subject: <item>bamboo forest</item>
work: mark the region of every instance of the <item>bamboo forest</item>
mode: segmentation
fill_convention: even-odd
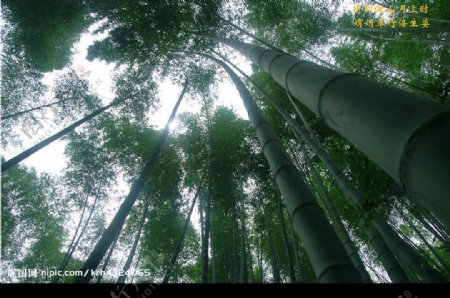
[[[450,7],[448,0],[353,1],[345,0],[4,0],[1,4],[1,283],[100,284],[167,283],[173,284],[286,283],[449,283],[450,275]]]

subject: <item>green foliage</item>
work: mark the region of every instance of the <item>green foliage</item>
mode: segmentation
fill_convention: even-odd
[[[71,48],[89,24],[103,21],[95,33],[107,33],[107,37],[88,48],[88,60],[99,59],[116,64],[114,88],[117,100],[128,98],[124,102],[73,131],[65,137],[65,156],[68,162],[61,174],[54,177],[20,166],[12,169],[2,177],[2,258],[16,268],[54,268],[60,266],[76,228],[75,224],[86,206],[83,225],[89,212],[93,210],[92,217],[65,270],[78,270],[102,234],[123,199],[123,192],[136,178],[157,144],[162,132],[149,124],[149,115],[161,116],[156,109],[168,99],[158,97],[159,81],[169,78],[174,83],[190,81],[189,100],[202,107],[200,113],[187,112],[177,116],[178,126],[169,137],[143,191],[127,219],[107,268],[121,269],[135,239],[147,198],[150,205],[132,268],[149,269],[152,276],[135,277],[135,281],[159,280],[164,276],[180,236],[192,198],[203,176],[204,181],[171,282],[200,282],[202,273],[200,210],[205,211],[208,197],[208,157],[211,153],[211,217],[209,281],[224,283],[241,282],[240,261],[246,253],[248,271],[252,270],[256,282],[263,272],[265,282],[272,282],[272,257],[276,262],[283,283],[289,280],[289,261],[284,248],[280,221],[277,217],[273,177],[250,123],[228,108],[217,106],[214,91],[221,79],[217,66],[192,52],[210,53],[212,49],[222,51],[213,36],[233,36],[236,31],[224,23],[218,16],[235,21],[270,43],[295,55],[301,50],[328,50],[338,66],[388,84],[394,84],[423,94],[434,93],[437,101],[448,104],[449,68],[449,47],[441,42],[433,44],[403,43],[416,36],[411,33],[380,33],[378,37],[399,39],[395,41],[374,38],[360,33],[339,34],[333,29],[350,24],[351,15],[345,14],[338,20],[331,10],[340,5],[326,1],[245,1],[231,5],[225,1],[155,1],[106,0],[92,1],[6,0],[3,7],[2,46],[2,116],[48,103],[50,98],[44,96],[47,88],[43,83],[44,72],[62,68],[70,61]],[[364,207],[376,209],[392,222],[400,222],[398,229],[414,241],[428,261],[436,260],[410,226],[400,220],[392,208],[395,199],[404,195],[395,182],[356,148],[325,125],[324,121],[300,104],[300,109],[326,151],[351,182],[363,195]],[[282,117],[254,87],[251,91],[276,134],[305,173],[305,180],[313,190],[317,189],[304,162],[308,154],[353,240],[377,270],[384,274],[366,236],[359,211],[350,205],[322,162],[308,149],[303,149]],[[53,86],[53,101],[61,101],[51,108],[59,125],[64,126],[105,105],[95,94],[85,78],[66,71],[58,74]],[[290,219],[285,215],[288,242],[292,250],[296,242],[298,256],[295,265],[300,282],[316,282],[316,277],[300,239],[290,231]],[[253,65],[252,77],[296,119],[300,121],[283,88]],[[3,121],[2,140],[4,146],[20,146],[19,128],[33,113]],[[450,254],[443,241],[437,239],[414,217],[423,212],[418,209],[407,214],[442,259],[450,263]],[[449,6],[443,1],[421,1],[430,4],[430,17],[447,18]],[[241,250],[242,220],[240,216],[243,207],[245,216],[245,238],[250,251]],[[50,282],[48,277],[9,280],[15,282]],[[427,34],[429,40],[445,38],[444,34]],[[269,240],[264,214],[265,210],[272,233]],[[73,277],[63,277],[62,282],[73,282]],[[272,255],[270,240],[275,248]],[[116,281],[105,277],[104,282]]]
[[[11,18],[19,27],[15,33],[14,42],[18,45],[23,45],[25,52],[25,56],[30,63],[37,69],[43,71],[48,71],[61,68],[69,62],[70,50],[73,44],[87,25],[87,21],[85,17],[85,8],[84,1],[72,0],[63,0],[59,1],[45,0],[26,0],[14,1],[7,0],[2,2],[7,6],[11,13]]]
[[[88,59],[100,58],[109,61],[126,63],[133,60],[146,61],[151,54],[157,57],[172,49],[182,48],[186,45],[191,44],[188,32],[197,31],[213,31],[217,26],[217,22],[212,16],[219,6],[219,1],[166,1],[160,0],[147,2],[143,1],[138,2],[126,0],[119,1],[97,1],[88,3],[89,10],[96,13],[96,19],[100,20],[106,18],[115,20],[98,30],[111,29],[109,37],[93,45],[89,50]]]
[[[3,260],[12,262],[16,268],[41,269],[55,267],[60,263],[62,255],[61,248],[64,237],[63,220],[62,216],[65,211],[64,205],[54,198],[60,195],[54,184],[52,178],[46,175],[40,176],[34,172],[22,167],[18,167],[8,172],[2,179],[2,249],[1,254]],[[33,282],[49,280],[43,277],[43,279],[23,278],[21,282]]]
[[[268,41],[272,44],[288,49],[288,51],[294,53],[304,47],[323,42],[328,37],[329,31],[332,27],[333,23],[329,7],[321,1],[314,1],[312,4],[305,1],[272,1],[262,2],[260,1],[246,0],[249,9],[248,22],[257,29],[257,35]]]
[[[444,104],[449,104],[449,87],[450,79],[449,46],[445,38],[445,33],[436,33],[428,32],[420,27],[418,32],[381,32],[370,34],[359,32],[348,32],[343,40],[332,48],[331,52],[338,65],[347,70],[363,74],[371,78],[417,92],[435,99]],[[431,27],[441,27],[449,24],[434,19],[446,20],[449,14],[449,8],[445,0],[433,1],[417,1],[398,1],[392,6],[398,8],[403,4],[410,6],[415,5],[417,9],[422,5],[428,5],[429,9],[427,14],[421,14],[422,18],[413,14],[396,14],[394,18],[405,18],[409,21],[414,18],[420,23],[425,18],[430,18]],[[346,14],[338,21],[344,27],[348,27],[352,23],[350,14]],[[399,79],[405,83],[400,82]]]

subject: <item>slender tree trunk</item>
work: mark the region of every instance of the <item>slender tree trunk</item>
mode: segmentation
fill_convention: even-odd
[[[449,273],[450,273],[450,269],[446,262],[445,262],[435,250],[428,242],[421,232],[417,229],[412,221],[405,215],[401,209],[394,205],[394,207],[400,215],[408,224],[414,231],[425,245],[426,245],[429,250],[433,255],[439,263],[441,268]]]
[[[247,272],[247,266],[246,249],[245,232],[246,234],[245,221],[245,213],[244,196],[242,186],[241,184],[241,204],[240,208],[241,214],[240,218],[241,224],[241,234],[240,232],[241,240],[241,259],[240,257],[241,265],[240,269],[241,277],[241,282],[244,283],[248,283]]]
[[[363,255],[361,256],[364,258],[366,266],[376,275],[380,282],[385,283],[389,283],[389,281],[381,275],[370,265],[370,261]]]
[[[287,237],[287,233],[285,225],[284,218],[281,205],[281,200],[280,195],[277,190],[275,190],[274,195],[275,195],[276,207],[277,214],[280,225],[281,233],[286,256],[287,256],[288,262],[288,269],[290,281],[292,283],[296,283],[294,264],[288,238]]]
[[[431,226],[421,215],[417,214],[415,216],[427,230],[431,232],[436,238],[442,242],[447,249],[449,252],[450,250],[450,243],[448,239],[444,238],[443,234],[435,229],[435,227]]]
[[[262,235],[260,239],[259,255],[259,259],[260,277],[260,282],[263,283],[264,283],[264,279],[263,262],[263,250],[262,245],[263,241],[262,240]]]
[[[169,132],[169,125],[174,118],[177,110],[186,91],[189,83],[186,81],[182,92],[166,124],[158,142],[149,159],[145,164],[137,180],[133,183],[127,196],[120,207],[111,223],[102,235],[94,249],[91,253],[83,266],[80,270],[87,273],[83,276],[77,277],[75,280],[76,283],[88,283],[92,277],[91,273],[91,269],[95,270],[116,236],[122,228],[125,221],[131,209],[144,186],[154,166],[157,162],[161,151]]]
[[[436,226],[433,226],[428,222],[422,216],[425,212],[416,208],[417,209],[415,209],[406,202],[406,200],[399,200],[401,204],[407,208],[411,214],[413,214],[418,221],[431,233],[440,241],[444,244],[448,251],[450,251],[450,242],[448,238],[447,239],[447,234],[441,230],[436,229]]]
[[[228,275],[228,281],[229,283],[233,283],[234,281],[234,271],[233,273],[234,268],[232,247],[231,248],[230,252],[231,250],[230,256],[229,254],[227,259]]]
[[[222,252],[222,263],[223,265],[222,270],[225,282],[226,283],[230,283],[230,277],[229,258],[225,245],[225,232],[222,228],[221,232]]]
[[[297,269],[297,279],[296,277],[297,282],[302,282],[304,278],[303,279],[302,268],[300,258],[298,251],[298,244],[294,229],[292,221],[292,219],[290,219],[289,222],[290,232],[292,236],[293,247],[295,262]]]
[[[199,207],[200,221],[201,237],[201,241],[203,244],[204,238],[204,209],[202,197],[200,197],[199,200]]]
[[[36,107],[31,108],[21,111],[11,114],[3,116],[1,118],[3,121],[12,118],[14,118],[21,115],[34,111],[44,108],[52,106],[65,101],[66,100],[60,100],[55,102],[54,102]]]
[[[422,279],[427,282],[445,282],[446,280],[439,272],[435,270],[429,265],[426,262],[412,247],[400,238],[400,237],[392,228],[387,222],[379,217],[375,217],[371,221],[375,227],[385,240],[388,246],[398,258],[416,274]]]
[[[216,283],[217,272],[216,269],[217,254],[216,250],[215,241],[213,241],[213,236],[212,238],[213,233],[212,232],[212,227],[210,230],[211,253],[211,257],[212,277],[212,283]]]
[[[345,227],[340,218],[340,216],[332,201],[315,168],[312,164],[306,151],[304,149],[305,160],[306,166],[312,174],[313,181],[318,187],[319,197],[321,198],[324,205],[328,213],[338,235],[343,243],[345,248],[355,267],[358,271],[362,278],[364,283],[373,283],[361,259],[357,249],[354,244],[349,235]]]
[[[186,219],[183,228],[182,233],[176,247],[164,277],[162,283],[167,283],[169,280],[172,272],[172,268],[174,267],[175,260],[177,260],[182,248],[182,246],[188,227],[190,222],[190,218],[192,214],[194,207],[202,187],[203,179],[204,178],[202,178],[198,186],[197,190],[190,208]]]
[[[178,282],[178,271],[179,265],[178,256],[176,260],[174,274],[175,274],[174,279],[175,284],[179,283]]]
[[[109,250],[105,260],[101,269],[103,273],[106,272],[107,265],[108,265],[115,247],[120,235],[120,231],[116,236]],[[97,283],[100,283],[103,277],[103,274],[102,274],[97,277]]]
[[[151,200],[150,195],[146,198],[143,213],[141,217],[134,241],[131,249],[128,255],[128,257],[124,265],[122,271],[124,272],[118,278],[116,283],[123,283],[125,282],[128,275],[126,273],[129,269],[130,268],[139,243],[143,227],[147,218],[149,209],[150,201]]]
[[[73,247],[71,254],[73,254],[73,253],[82,237],[84,236],[84,232],[85,232],[89,224],[94,211],[96,209],[99,197],[100,187],[101,187],[100,182],[98,186],[96,192],[94,201],[89,213],[88,217],[82,229],[78,238],[74,244]]]
[[[247,260],[248,259],[247,267],[250,275],[250,279],[251,283],[255,283],[255,279],[253,269],[253,263],[251,250],[250,247],[249,238],[246,228],[245,231],[245,235],[246,251],[246,255],[248,256]]]
[[[447,97],[445,97],[441,95],[424,89],[414,84],[407,82],[402,79],[395,77],[386,73],[380,73],[384,76],[387,77],[392,80],[410,87],[419,91],[423,93],[440,99],[441,103],[448,101]],[[375,66],[385,72],[389,72],[384,69],[383,68],[376,65]]]
[[[444,226],[442,224],[434,215],[427,210],[422,210],[422,213],[424,216],[433,227],[448,241],[450,241],[450,234],[448,229]]]
[[[445,44],[450,44],[450,42],[448,42],[444,40],[437,40],[409,39],[395,38],[381,37],[371,34],[367,33],[363,33],[363,35],[373,39],[381,40],[386,41],[391,41],[401,43],[405,43],[424,44],[430,44],[435,45],[440,43]]]
[[[139,267],[141,260],[142,259],[140,254],[138,254],[137,261],[135,267],[135,268],[139,268]],[[132,284],[133,284],[134,280],[137,277],[135,276],[137,275],[133,274],[129,283]]]
[[[58,269],[60,271],[64,269],[66,265],[71,256],[71,253],[73,246],[74,243],[77,238],[78,232],[81,228],[84,217],[85,212],[88,205],[89,194],[88,196],[87,194],[84,202],[80,218],[74,234],[72,238],[71,242],[68,247],[68,249],[60,266]],[[60,276],[56,275],[52,281],[53,283],[57,283],[59,281],[60,277]]]
[[[204,253],[205,233],[205,204],[204,199],[200,193],[199,196],[199,207],[200,217],[201,237],[201,255],[200,257],[202,264],[201,266],[202,274],[200,278],[203,278],[203,271]]]
[[[209,55],[200,54],[213,60],[222,66],[227,72],[237,88],[242,98],[252,124],[255,129],[265,156],[269,163],[278,186],[294,221],[295,226],[299,233],[319,282],[360,282],[361,278],[348,257],[343,246],[326,218],[324,213],[303,181],[300,174],[291,161],[281,143],[277,138],[247,89],[237,75],[223,62]],[[324,248],[326,247],[334,247],[333,251]]]
[[[439,263],[433,258],[429,257],[428,253],[425,250],[415,243],[399,229],[393,226],[392,225],[393,230],[403,239],[420,255],[423,256],[428,256],[425,258],[431,267],[434,266],[440,270],[442,270],[442,269]],[[418,280],[420,281],[422,280],[419,276]],[[444,274],[444,273],[440,271],[440,273]],[[444,272],[446,270],[444,269],[443,269]]]
[[[237,283],[239,280],[239,272],[238,257],[237,230],[236,221],[237,223],[236,208],[236,203],[234,203],[233,206],[233,226],[232,230],[233,244],[232,242],[233,248],[233,282]]]
[[[323,119],[326,124],[351,142],[382,168],[410,194],[411,198],[431,211],[448,227],[450,227],[450,204],[446,201],[449,196],[450,158],[450,111],[444,106],[424,97],[393,87],[374,82],[361,76],[328,69],[309,62],[299,60],[292,56],[257,46],[227,39],[218,39],[239,51],[267,72],[296,99],[303,102],[308,108]],[[358,88],[348,88],[348,86],[358,86]]]
[[[210,132],[210,128],[209,113],[208,116],[208,174],[208,185],[207,202],[205,216],[204,236],[204,240],[202,243],[202,283],[208,283],[208,272],[209,254],[208,256],[209,249],[210,227],[211,206],[212,186],[212,137]]]
[[[97,187],[97,189],[95,193],[95,198],[90,210],[89,214],[78,237],[74,243],[69,251],[68,255],[66,259],[66,262],[62,264],[61,269],[61,271],[64,271],[69,264],[72,258],[72,256],[78,246],[79,242],[82,238],[90,222],[90,220],[95,209],[96,208],[99,197],[100,187],[101,189],[101,184],[99,183]],[[56,279],[55,282],[56,283],[60,279]]]
[[[264,218],[268,240],[269,248],[271,263],[273,279],[274,284],[275,283],[280,283],[281,279],[277,260],[273,243],[272,232],[271,226],[270,224],[268,211],[264,206],[262,202],[262,199],[260,199],[260,204],[263,209],[264,214]]]
[[[369,238],[370,243],[377,253],[378,257],[390,278],[392,282],[397,283],[410,283],[410,280],[406,274],[402,267],[389,248],[384,240],[378,232],[374,227],[374,226],[369,224],[366,228],[367,234]]]
[[[72,131],[79,126],[112,107],[116,106],[126,100],[128,98],[124,98],[113,102],[104,107],[99,109],[79,120],[62,130],[35,145],[12,158],[2,164],[2,173],[6,172],[7,170],[16,165],[33,154]]]

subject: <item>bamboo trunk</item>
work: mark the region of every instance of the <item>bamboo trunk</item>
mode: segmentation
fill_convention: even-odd
[[[84,272],[84,276],[79,276],[75,279],[75,283],[88,283],[92,277],[92,273],[91,270],[95,270],[98,266],[101,260],[105,255],[108,249],[122,228],[125,221],[129,213],[145,184],[154,166],[158,161],[160,153],[169,133],[169,126],[172,121],[188,87],[188,81],[186,81],[183,89],[174,108],[173,109],[168,121],[165,126],[157,144],[148,160],[145,164],[137,180],[133,183],[127,196],[120,207],[112,221],[99,240],[83,266],[80,270]]]
[[[276,182],[284,199],[288,210],[294,221],[294,225],[298,231],[310,259],[317,278],[319,282],[360,282],[361,278],[345,251],[336,234],[329,223],[324,213],[303,181],[300,174],[291,161],[287,153],[267,122],[247,89],[235,73],[223,62],[209,55],[202,55],[213,60],[222,66],[227,72],[237,88],[242,98],[252,124],[255,129],[265,156],[269,163]],[[332,251],[326,247],[335,247]]]
[[[333,70],[275,51],[229,39],[218,39],[233,47],[267,72],[294,97],[323,119],[326,124],[352,143],[383,169],[406,190],[415,201],[433,212],[446,226],[450,228],[450,204],[448,204],[450,176],[450,154],[450,112],[446,107],[424,97],[396,88],[377,83],[358,75]]]
[[[261,204],[260,204],[263,209],[266,232],[268,237],[269,250],[271,262],[273,281],[275,283],[280,283],[281,279],[277,260],[273,243],[272,232],[269,219],[269,215],[267,210],[262,203],[262,199],[260,199]]]
[[[113,102],[104,107],[99,109],[79,120],[69,126],[46,139],[42,141],[5,162],[1,166],[1,172],[3,173],[12,167],[16,165],[33,154],[72,131],[79,126],[112,107],[116,106],[126,100],[125,98]]]
[[[398,235],[387,222],[379,217],[374,217],[371,221],[376,229],[382,236],[385,240],[387,245],[399,259],[424,281],[427,282],[446,282],[447,280],[439,272],[435,270],[429,265],[423,259],[415,250],[398,236]]]
[[[297,123],[281,106],[278,102],[269,95],[255,82],[241,71],[240,72],[259,89],[281,114],[292,128],[296,137],[300,134],[302,137],[322,161],[335,179],[336,182],[346,198],[358,208],[361,204],[361,196],[357,190],[353,187],[351,185],[343,173],[338,168],[318,142],[314,137],[314,134],[304,119],[303,115],[294,102],[293,105],[300,117],[304,122],[306,130]],[[408,280],[405,273],[398,273],[403,270],[393,255],[385,257],[378,256],[385,261],[387,272],[393,271],[391,278],[394,282],[405,282]],[[387,247],[384,241],[377,240],[375,244],[377,245],[377,252],[385,254],[392,254]],[[371,233],[376,236],[371,237],[369,236],[370,239],[376,239],[377,232],[373,232]],[[353,252],[349,253],[355,258]],[[239,70],[235,65],[234,67]],[[395,268],[392,270],[389,268]]]
[[[71,257],[73,249],[73,245],[75,242],[77,238],[78,232],[80,230],[84,216],[88,203],[89,195],[86,195],[81,214],[79,221],[74,234],[72,238],[71,242],[68,247],[68,249],[60,266],[57,270],[61,271],[65,268],[66,264]],[[57,283],[59,281],[60,277],[60,276],[56,275],[52,281],[53,283]]]
[[[114,241],[111,246],[105,259],[104,263],[102,267],[101,272],[104,273],[106,272],[106,269],[115,247],[117,242],[119,238],[120,232],[119,232],[114,240]],[[97,278],[96,282],[99,283],[100,283],[103,277],[103,274],[100,274]]]
[[[123,272],[118,278],[116,283],[123,283],[125,282],[128,275],[126,274],[130,267],[134,257],[140,238],[143,227],[146,219],[148,215],[148,213],[150,202],[150,195],[146,200],[145,202],[144,209],[135,238],[127,259],[124,265],[122,270]]]
[[[210,226],[211,209],[212,183],[212,164],[211,166],[212,158],[212,138],[210,128],[209,113],[207,113],[208,121],[208,184],[207,201],[205,213],[204,237],[204,241],[202,243],[202,283],[207,283],[208,281],[209,251]]]
[[[427,247],[442,267],[447,273],[450,273],[450,269],[446,262],[445,262],[435,250],[428,242],[424,236],[416,227],[412,221],[405,215],[401,209],[395,206],[394,207],[400,215],[403,218],[419,237],[422,241]]]
[[[304,278],[303,277],[301,270],[302,269],[301,267],[300,256],[298,252],[299,248],[298,249],[298,244],[297,240],[293,226],[292,219],[290,219],[289,222],[290,232],[292,236],[293,247],[295,262],[297,269],[297,276],[296,278],[297,282],[302,282]]]
[[[283,213],[282,211],[281,200],[280,196],[277,190],[275,190],[276,209],[278,218],[280,225],[283,244],[288,261],[288,269],[290,281],[292,283],[296,283],[294,264],[292,255],[286,230]]]
[[[243,191],[241,186],[241,208],[240,206],[241,212],[241,259],[240,257],[241,265],[240,271],[241,273],[241,281],[242,283],[246,283],[248,282],[247,275],[247,266],[246,247],[245,234],[246,230],[245,225],[245,217],[244,200],[244,196]]]
[[[238,258],[237,237],[236,216],[236,203],[234,203],[233,206],[233,214],[232,223],[233,225],[232,230],[232,234],[233,240],[232,238],[233,252],[233,259],[232,257],[233,265],[233,282],[238,282],[239,278],[239,273],[238,275],[239,269],[238,262]]]
[[[52,106],[63,102],[67,100],[60,100],[55,102],[54,102],[36,107],[31,108],[17,112],[7,115],[1,117],[1,121],[2,119],[3,121],[11,118],[14,118],[21,115],[34,111],[44,108]]]
[[[373,283],[359,255],[358,251],[350,237],[345,227],[340,218],[340,216],[332,201],[315,168],[311,163],[308,155],[306,151],[303,151],[305,155],[305,160],[306,166],[312,174],[313,180],[318,187],[319,197],[321,198],[324,205],[329,215],[334,227],[344,246],[355,267],[358,271],[362,278],[364,283]]]
[[[173,254],[167,270],[163,279],[162,283],[166,283],[169,281],[175,262],[177,259],[182,247],[186,232],[190,222],[190,218],[194,208],[196,202],[200,192],[203,181],[203,178],[202,178],[199,185],[195,195],[187,216],[183,227],[182,233]]]

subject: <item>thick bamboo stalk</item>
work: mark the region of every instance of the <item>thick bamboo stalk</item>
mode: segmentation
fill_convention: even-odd
[[[279,103],[265,92],[260,86],[244,73],[239,71],[259,89],[281,114],[292,128],[296,136],[300,141],[298,134],[301,136],[323,162],[334,178],[336,182],[346,198],[357,208],[361,208],[362,202],[361,195],[350,183],[343,173],[338,168],[314,136],[314,134],[295,103],[292,102],[296,110],[300,117],[304,122],[305,128],[301,126],[283,109]],[[409,281],[406,275],[401,267],[386,245],[384,241],[377,238],[380,235],[373,229],[370,236],[369,234],[369,239],[375,241],[372,245],[376,245],[376,250],[380,258],[385,266],[387,271],[393,274],[389,276],[393,282],[407,282]],[[389,254],[389,256],[382,256],[379,254]],[[352,251],[349,255],[353,256]]]
[[[302,61],[290,55],[229,39],[218,39],[239,51],[253,62],[272,75],[275,81],[287,89],[290,94],[323,119],[327,125],[351,142],[384,170],[403,187],[415,201],[433,212],[446,226],[450,228],[450,205],[448,201],[450,194],[450,166],[450,112],[448,108],[422,96],[372,81],[359,75],[332,70],[307,61]]]
[[[276,182],[284,199],[288,210],[293,219],[296,228],[301,238],[319,282],[361,282],[361,277],[354,267],[343,246],[312,194],[301,178],[300,174],[288,156],[281,143],[277,138],[247,89],[237,75],[223,62],[211,56],[202,54],[206,57],[213,60],[225,69],[237,88],[242,98],[252,124],[255,129],[264,154],[268,161]],[[333,250],[326,249],[333,246]]]

